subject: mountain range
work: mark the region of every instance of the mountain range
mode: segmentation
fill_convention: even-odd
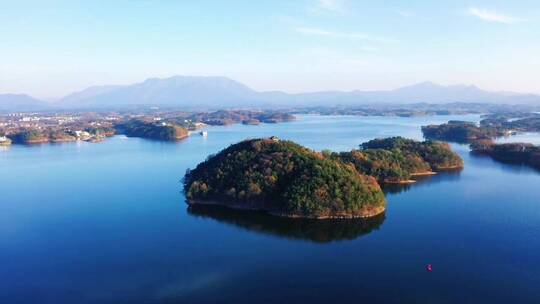
[[[505,92],[494,92],[486,91],[470,85],[460,85],[444,86],[429,82],[425,82],[388,91],[326,91],[292,94],[278,91],[264,92],[256,91],[237,81],[224,77],[175,76],[168,78],[151,78],[139,83],[124,85],[93,86],[81,91],[70,94],[53,103],[44,101],[22,94],[0,94],[0,111],[24,111],[50,109],[119,108],[133,106],[158,106],[192,108],[231,108],[235,107],[256,108],[277,106],[281,107],[292,106],[319,106],[377,104],[384,103],[390,104],[467,102],[509,104],[540,104],[540,95]]]

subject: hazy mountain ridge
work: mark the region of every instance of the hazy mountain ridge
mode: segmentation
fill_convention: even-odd
[[[59,104],[68,107],[78,107],[136,105],[191,106],[201,105],[204,106],[226,106],[230,104],[235,106],[240,105],[238,101],[253,100],[258,93],[254,91],[242,84],[224,77],[207,77],[175,76],[166,79],[152,78],[148,79],[143,82],[130,85],[116,86],[99,94],[88,94],[87,90],[77,93],[73,93],[67,98],[62,99]]]
[[[32,97],[24,94],[0,94],[0,111],[23,111],[42,110],[46,109],[51,106],[46,102]]]
[[[0,110],[38,110],[50,106],[57,108],[84,108],[117,107],[149,105],[192,108],[201,107],[223,108],[230,107],[305,106],[360,105],[374,103],[402,104],[419,103],[448,103],[459,102],[521,104],[540,104],[540,95],[524,94],[509,92],[490,92],[471,85],[458,85],[444,86],[429,82],[424,82],[387,91],[323,91],[291,94],[279,91],[258,92],[239,82],[225,77],[174,76],[167,78],[150,78],[142,82],[129,85],[111,85],[90,87],[84,90],[70,94],[53,104],[44,102],[26,95],[18,95],[10,94],[0,95]]]

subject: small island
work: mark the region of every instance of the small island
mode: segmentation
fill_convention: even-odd
[[[290,141],[284,141],[274,138],[247,140],[234,144],[209,158],[187,173],[184,179],[184,188],[188,204],[214,204],[238,209],[261,210],[274,215],[289,217],[324,219],[331,218],[362,218],[374,216],[385,211],[385,197],[380,187],[374,178],[360,173],[351,165],[326,157],[321,153],[313,151]]]

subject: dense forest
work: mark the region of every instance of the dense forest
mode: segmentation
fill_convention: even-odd
[[[83,130],[94,136],[104,136],[108,137],[112,136],[116,134],[116,132],[115,128],[111,127],[105,127],[99,126],[101,127],[90,126],[92,127],[87,127]]]
[[[527,143],[512,143],[496,144],[493,140],[494,138],[514,134],[517,132],[536,132],[540,131],[540,114],[536,113],[511,112],[509,113],[499,113],[487,115],[481,120],[479,126],[471,122],[450,121],[446,124],[423,126],[422,131],[425,137],[470,144],[471,151],[476,154],[487,155],[494,159],[502,162],[524,164],[540,169],[540,147]]]
[[[463,143],[468,143],[475,140],[486,139],[506,135],[503,128],[491,126],[485,126],[479,127],[475,124],[470,122],[456,121],[449,121],[448,123],[439,125],[434,125],[422,126],[422,130],[424,137],[429,139],[442,140]]]
[[[297,119],[292,114],[280,111],[261,111],[239,110],[220,110],[213,112],[207,112],[195,113],[186,117],[188,121],[202,122],[209,125],[228,125],[236,123],[250,124],[255,125],[261,123],[275,123],[291,121]]]
[[[188,137],[188,131],[184,128],[180,126],[171,124],[152,122],[147,122],[139,120],[131,120],[121,124],[118,124],[116,127],[118,132],[124,134],[129,137],[137,137],[160,140],[170,141],[179,140]]]
[[[374,177],[381,183],[397,183],[409,181],[413,175],[424,174],[432,171],[436,171],[459,168],[463,168],[463,161],[457,154],[452,151],[448,144],[440,142],[428,141],[420,142],[400,137],[393,137],[384,139],[375,139],[365,143],[360,146],[361,150],[354,150],[350,152],[332,153],[333,157],[337,157],[346,162],[352,163],[358,171]]]
[[[12,142],[18,144],[33,144],[37,143],[58,142],[73,141],[77,138],[65,130],[56,129],[52,129],[38,130],[22,130],[18,132],[8,135]]]
[[[482,120],[480,122],[480,126],[483,128],[496,128],[504,130],[522,131],[529,132],[540,132],[540,113],[525,113],[517,112],[519,113],[499,114],[492,114],[487,116]]]
[[[282,216],[316,218],[366,217],[381,213],[385,207],[385,200],[383,192],[374,178],[359,173],[353,166],[324,156],[290,141],[283,141],[275,139],[252,139],[232,145],[198,165],[195,169],[187,172],[184,181],[184,188],[189,204],[209,202],[237,208],[263,210]]]
[[[511,143],[497,144],[490,140],[478,141],[471,144],[471,149],[473,153],[479,154],[488,155],[498,161],[510,163],[522,164],[530,166],[540,170],[540,147],[529,143]]]

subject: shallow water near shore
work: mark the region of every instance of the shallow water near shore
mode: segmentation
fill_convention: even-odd
[[[295,122],[277,124],[241,125],[208,128],[208,137],[194,135],[176,144],[116,136],[99,143],[82,142],[31,146],[10,146],[0,150],[0,280],[0,303],[275,303],[281,301],[303,303],[327,303],[342,299],[373,303],[540,303],[540,173],[527,167],[497,163],[489,158],[471,155],[466,145],[451,145],[465,160],[465,169],[418,178],[415,184],[385,187],[388,202],[386,213],[367,221],[344,220],[322,221],[277,218],[265,214],[216,208],[188,208],[181,190],[181,179],[185,171],[228,145],[243,139],[275,135],[283,139],[290,139],[316,150],[346,151],[376,137],[401,136],[422,140],[420,126],[452,120],[479,121],[479,115],[414,117],[410,118],[300,115]],[[526,138],[540,142],[540,135],[527,133]],[[426,264],[433,264],[433,272],[425,271]]]

